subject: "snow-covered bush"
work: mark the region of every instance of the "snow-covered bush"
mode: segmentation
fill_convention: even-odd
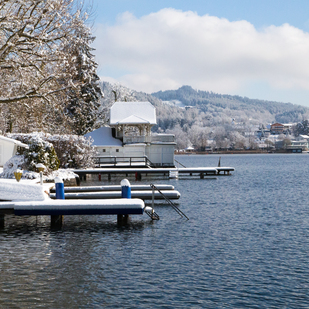
[[[46,145],[52,145],[55,152],[59,161],[58,167],[63,168],[69,167],[76,168],[85,168],[94,166],[93,158],[95,154],[95,150],[93,146],[91,146],[91,140],[86,138],[82,136],[74,135],[53,135],[41,132],[36,132],[28,134],[14,133],[6,135],[9,137],[30,145],[31,139],[35,137],[41,141],[46,142]],[[50,168],[53,170],[55,168]],[[45,165],[43,161],[42,163]],[[45,166],[49,166],[48,164]]]
[[[59,167],[59,160],[52,144],[40,138],[32,137],[29,142],[29,149],[24,149],[23,152],[25,159],[27,165],[29,170],[34,171],[36,170],[36,164],[41,163],[47,167],[47,170],[57,170]]]
[[[19,154],[24,156],[25,159],[26,169],[30,171],[36,171],[36,164],[41,163],[47,168],[45,172],[49,172],[53,170],[57,170],[59,167],[59,160],[54,148],[53,145],[44,138],[44,133],[33,133],[29,134],[11,134],[10,137],[23,142],[24,143],[29,145],[29,149],[22,148],[19,150]]]
[[[1,173],[0,177],[3,178],[15,178],[14,172],[17,170],[22,170],[26,168],[25,159],[26,158],[22,155],[15,155],[6,162],[3,167],[3,173]],[[33,179],[38,178],[39,174],[34,172],[30,172],[25,170],[23,172],[22,178]]]
[[[84,136],[72,135],[49,135],[49,133],[46,137],[47,141],[53,144],[56,152],[60,161],[60,167],[63,168],[69,167],[74,168],[84,168],[93,167],[94,163],[93,158],[95,154],[95,150],[90,139],[86,139]]]

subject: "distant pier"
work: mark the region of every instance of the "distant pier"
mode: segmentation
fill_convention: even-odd
[[[111,180],[111,175],[123,175],[127,176],[131,174],[135,175],[136,180],[141,180],[145,176],[152,175],[165,176],[169,176],[171,173],[175,175],[176,172],[179,175],[194,176],[198,176],[202,179],[206,176],[229,176],[235,169],[232,167],[196,167],[166,168],[129,168],[118,167],[114,168],[106,168],[84,169],[76,169],[72,171],[79,175],[80,179],[86,179],[86,175],[99,175],[100,177],[103,175],[107,176],[107,180]]]

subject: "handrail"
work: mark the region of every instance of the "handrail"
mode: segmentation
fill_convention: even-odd
[[[153,191],[153,200],[152,200],[154,204],[154,190],[156,190],[162,195],[166,202],[168,202],[177,213],[182,217],[184,216],[188,221],[189,219],[176,205],[161,192],[162,191],[158,189],[155,185],[151,183],[150,186],[152,187]]]
[[[186,166],[185,166],[177,160],[175,159],[174,158],[175,162],[176,162],[182,166],[182,167],[186,168]]]
[[[142,161],[145,165],[146,166],[154,166],[154,164],[149,160],[147,156],[135,157],[126,157],[108,156],[102,156],[98,157],[95,157],[95,163],[98,164],[112,164],[116,167],[117,163],[128,163],[130,167],[134,163],[142,163]]]

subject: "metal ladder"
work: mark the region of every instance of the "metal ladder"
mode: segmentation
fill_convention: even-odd
[[[173,203],[169,198],[165,196],[163,192],[158,189],[155,185],[151,183],[150,185],[152,189],[152,209],[154,206],[154,191],[157,190],[163,197],[168,204],[182,217],[184,217],[188,220],[190,219]]]
[[[175,161],[176,162],[183,167],[185,168],[187,167],[178,161],[179,160],[174,159]]]
[[[152,209],[152,211],[149,211],[145,210],[144,212],[153,220],[159,220],[160,218],[158,214]]]

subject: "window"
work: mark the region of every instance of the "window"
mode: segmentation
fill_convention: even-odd
[[[102,152],[106,152],[106,149],[102,149]]]
[[[119,152],[119,149],[116,149],[116,152]]]

